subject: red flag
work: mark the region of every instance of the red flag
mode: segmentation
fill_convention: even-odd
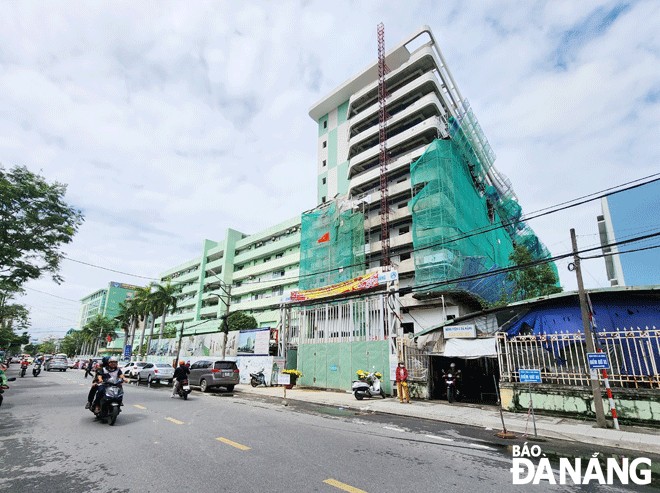
[[[330,234],[331,233],[327,232],[321,238],[317,240],[317,244],[318,243],[326,242],[330,240]]]
[[[110,335],[107,335],[106,338],[108,342],[111,342],[112,339]]]

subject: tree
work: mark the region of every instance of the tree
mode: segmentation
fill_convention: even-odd
[[[54,341],[50,340],[48,340],[38,346],[38,351],[43,354],[54,354],[56,350],[56,346]]]
[[[557,276],[552,267],[549,263],[530,265],[537,261],[526,247],[519,245],[514,248],[509,257],[510,262],[515,266],[528,266],[511,272],[507,274],[507,279],[515,284],[512,295],[513,301],[523,300],[556,293],[562,292],[562,288],[557,286],[558,280]]]
[[[242,312],[235,312],[230,314],[227,320],[228,326],[228,331],[236,331],[253,329],[257,328],[258,324],[255,318]]]
[[[29,343],[29,336],[27,332],[23,332],[21,336],[17,335],[12,329],[0,327],[0,348],[9,352],[16,354],[20,352],[21,346]]]
[[[100,315],[98,315],[85,325],[85,329],[87,329],[96,342],[92,354],[96,354],[100,348],[101,343],[108,335],[113,339],[117,337],[115,330],[116,325],[114,321]]]
[[[19,289],[26,281],[39,278],[42,274],[49,273],[58,285],[64,279],[59,275],[60,263],[63,257],[60,246],[69,243],[84,219],[81,212],[66,204],[63,200],[67,186],[56,182],[50,184],[42,177],[29,171],[25,166],[16,166],[8,172],[0,165],[0,285],[5,289]]]
[[[166,286],[158,285],[156,291],[152,294],[152,298],[156,305],[162,307],[162,315],[160,327],[158,346],[160,347],[161,342],[165,328],[165,324],[166,316],[168,311],[175,311],[177,307],[177,299],[175,295],[179,293],[179,288],[171,285],[168,281]]]

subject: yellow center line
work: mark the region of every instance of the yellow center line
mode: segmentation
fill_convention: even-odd
[[[134,407],[136,407],[140,409],[144,409],[143,410],[147,408],[140,405],[134,405]]]
[[[170,417],[167,417],[166,419],[176,424],[183,425],[181,424],[185,424],[184,423],[180,421]]]
[[[251,448],[246,446],[245,446],[227,439],[225,438],[219,437],[216,439],[227,444],[233,446],[242,450],[248,450]]]
[[[329,479],[322,481],[325,483],[335,487],[351,493],[367,493],[366,491],[359,489],[344,483],[338,481],[333,479]]]

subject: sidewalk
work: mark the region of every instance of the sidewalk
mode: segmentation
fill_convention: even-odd
[[[295,400],[335,407],[339,407],[433,420],[492,429],[496,432],[502,431],[502,422],[498,408],[494,406],[463,404],[450,404],[440,401],[413,401],[409,404],[400,404],[397,398],[355,400],[353,393],[297,388],[286,390],[286,400]],[[536,415],[536,426],[539,437],[551,438],[631,450],[642,451],[660,455],[660,429],[631,426],[621,426],[621,430],[595,428],[595,422],[573,419]],[[520,436],[526,432],[528,436],[534,437],[533,419],[526,414],[503,411],[506,430]],[[249,385],[240,385],[237,389],[241,393],[283,398],[284,387],[260,387],[254,388]]]

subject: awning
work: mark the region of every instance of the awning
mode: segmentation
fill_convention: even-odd
[[[496,343],[494,338],[464,339],[460,338],[450,338],[445,340],[444,357],[456,357],[468,359],[473,359],[483,357],[497,357]]]

